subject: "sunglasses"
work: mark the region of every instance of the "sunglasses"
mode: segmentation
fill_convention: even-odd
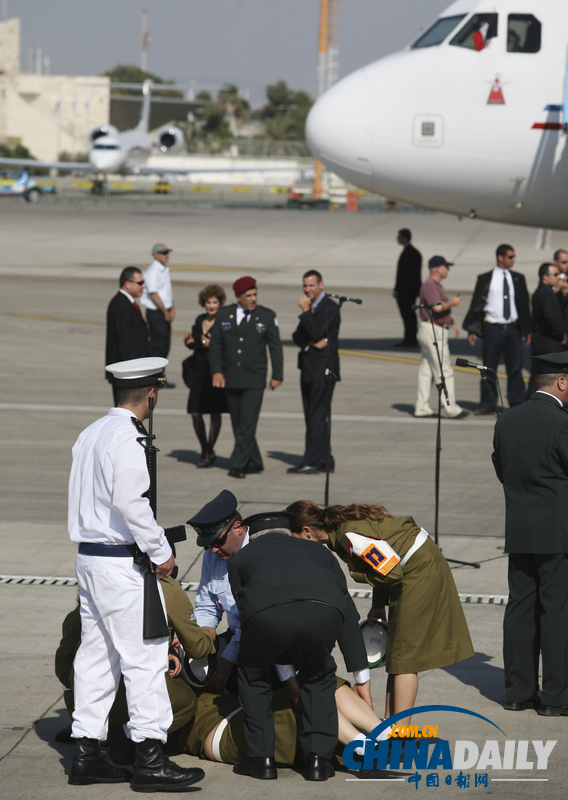
[[[231,524],[225,534],[216,539],[211,545],[208,545],[203,549],[208,550],[214,547],[216,548],[220,548],[224,546],[227,540],[228,536],[232,529],[233,524]],[[222,527],[224,527],[224,523]]]
[[[140,286],[145,284],[145,280],[139,281],[130,280],[129,282],[136,284]]]

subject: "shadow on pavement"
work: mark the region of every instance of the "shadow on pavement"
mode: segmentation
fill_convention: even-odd
[[[268,451],[267,454],[268,457],[282,462],[291,466],[296,466],[300,464],[303,457],[300,455],[285,453],[281,451]]]
[[[485,653],[477,652],[471,657],[461,662],[442,668],[447,672],[464,684],[478,689],[480,694],[491,701],[501,705],[504,700],[505,685],[503,668],[494,666],[489,663],[493,658]]]
[[[188,450],[173,450],[167,454],[167,457],[176,459],[180,463],[184,463],[196,465],[201,459],[201,455],[198,451]],[[228,470],[229,468],[229,458],[217,455],[213,469],[214,468],[218,468]]]

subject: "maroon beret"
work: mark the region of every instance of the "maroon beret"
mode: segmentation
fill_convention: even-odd
[[[235,281],[232,288],[236,295],[240,295],[249,290],[256,288],[256,280],[249,276],[245,276]]]

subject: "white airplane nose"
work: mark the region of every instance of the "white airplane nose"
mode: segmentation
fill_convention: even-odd
[[[310,111],[306,121],[306,136],[308,144],[314,155],[332,171],[343,178],[369,190],[373,190],[372,146],[373,92],[363,69],[361,69],[340,81],[320,97]]]

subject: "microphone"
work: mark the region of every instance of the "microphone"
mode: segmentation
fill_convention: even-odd
[[[329,297],[333,297],[334,298],[342,301],[343,302],[349,301],[358,304],[362,304],[362,299],[357,299],[339,295],[327,293]]]
[[[487,371],[496,372],[492,368],[482,365],[471,362],[463,358],[457,358],[455,364],[456,366],[473,368],[477,369],[481,371]]]
[[[439,301],[435,303],[427,303],[415,304],[411,306],[412,310],[426,309],[430,309],[441,304],[442,301]]]

